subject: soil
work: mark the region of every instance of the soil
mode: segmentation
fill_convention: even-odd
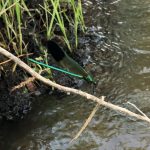
[[[12,88],[17,85],[26,80],[31,76],[25,72],[20,68],[17,66],[15,70],[15,65],[13,62],[9,62],[4,65],[0,65],[0,118],[4,118],[8,120],[13,120],[23,118],[27,112],[31,110],[32,106],[32,103],[37,96],[47,93],[48,94],[55,94],[55,95],[60,97],[64,95],[65,94],[61,92],[56,90],[52,91],[52,89],[43,84],[38,82],[38,81],[31,82],[21,88],[15,90],[15,91],[11,92]],[[33,53],[32,58],[35,58],[41,56],[39,55],[43,55],[39,49],[39,45],[35,42],[33,34],[36,33],[38,34],[37,40],[40,41],[38,44],[41,43],[45,46],[44,44],[46,39],[45,34],[46,36],[45,32],[40,32],[42,27],[43,27],[43,22],[41,22],[41,18],[40,14],[36,14],[34,22],[29,20],[31,19],[25,15],[22,17],[28,22],[27,27],[27,28],[22,30],[23,36],[23,41],[28,44],[28,53]],[[55,81],[60,84],[63,85],[71,87],[78,88],[82,85],[82,81],[80,81],[74,78],[64,74],[56,72],[53,72],[53,76]],[[82,66],[88,64],[87,59],[89,56],[88,52],[85,52],[85,50],[83,46],[85,44],[82,39],[81,46],[79,43],[79,49],[74,52],[76,53],[71,54],[69,53],[70,56],[78,62]],[[10,44],[9,41],[6,37],[5,41],[1,42],[0,46],[6,45],[3,47],[12,52],[15,56],[16,54],[14,48],[11,42]],[[59,43],[61,35],[60,31],[56,28],[54,32],[57,38],[54,37],[57,43]],[[0,26],[2,30],[1,29],[2,34],[5,28],[2,17],[1,19],[0,17]],[[54,64],[55,66],[55,63],[51,57],[49,53],[48,55],[49,61],[50,64]],[[76,44],[71,41],[75,41],[74,37],[70,37],[70,39],[72,47]],[[6,58],[0,55],[0,63],[8,59],[6,59]],[[36,4],[34,0],[32,0],[27,6],[32,8],[32,3]],[[23,56],[22,60],[27,63],[25,56],[24,58]],[[64,43],[60,42],[61,45],[65,47]],[[38,3],[42,3],[42,0],[38,0]],[[36,25],[35,31],[33,30]]]
[[[53,90],[47,86],[38,81],[30,82],[27,85],[17,89],[12,92],[10,91],[17,85],[18,85],[29,78],[30,76],[20,68],[18,67],[17,66],[15,72],[11,71],[14,64],[13,62],[9,62],[4,65],[1,66],[0,73],[0,118],[10,120],[22,119],[31,109],[32,107],[32,103],[37,96],[45,94],[53,94],[58,97],[61,97],[65,95],[64,93],[57,90]],[[55,71],[53,71],[53,80],[58,83],[62,85],[71,87],[78,88],[80,87],[82,83],[81,84],[82,81],[65,74]],[[76,61],[77,60],[81,65],[84,63],[81,63],[84,55],[81,54],[83,54],[81,51],[79,56],[77,53],[72,55]],[[52,57],[49,54],[49,63],[55,65],[56,65]],[[2,61],[6,60],[6,58],[1,58]],[[41,75],[45,76],[47,75],[43,74]]]

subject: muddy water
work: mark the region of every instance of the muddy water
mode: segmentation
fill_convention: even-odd
[[[104,1],[98,0],[85,1],[85,11],[84,9],[86,23],[89,29],[89,34],[92,36],[88,36],[82,39],[84,49],[89,52],[91,56],[90,60],[92,67],[92,71],[98,83],[95,89],[94,94],[98,96],[105,95],[110,102],[120,105],[136,112],[133,107],[127,104],[128,101],[138,106],[146,114],[150,117],[150,46],[149,42],[150,38],[150,0],[108,0]],[[51,96],[47,96],[43,97],[40,97],[36,102],[30,114],[23,120],[19,122],[7,123],[1,123],[0,138],[0,149],[5,150],[47,150],[51,149],[56,150],[62,149],[85,150],[91,149],[94,150],[122,150],[126,149],[131,150],[139,149],[150,150],[150,127],[147,123],[131,118],[125,117],[111,110],[101,107],[97,112],[88,127],[83,133],[78,140],[71,144],[69,144],[70,140],[74,137],[92,110],[95,104],[87,101],[77,96],[69,96],[62,98],[58,98]],[[91,86],[84,83],[82,89],[92,93]]]

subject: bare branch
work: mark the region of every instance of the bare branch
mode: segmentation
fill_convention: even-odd
[[[132,106],[144,116],[147,118],[149,117],[144,113],[134,104],[130,102],[127,102],[127,104],[130,104]]]
[[[150,123],[150,119],[144,116],[136,114],[126,109],[119,106],[115,105],[111,103],[106,102],[99,98],[97,98],[97,97],[87,93],[80,90],[75,89],[63,86],[53,82],[50,80],[43,77],[39,74],[36,72],[26,64],[18,58],[6,50],[0,47],[0,53],[4,55],[12,60],[25,70],[34,77],[40,81],[48,85],[65,92],[68,93],[68,92],[70,93],[79,95],[87,99],[87,100],[91,100],[100,104],[101,105],[102,105],[113,110],[121,112],[126,115],[134,117],[138,119],[143,120],[149,123]]]
[[[76,135],[70,142],[71,143],[79,137],[86,128],[91,121],[93,117],[98,109],[100,105],[99,103],[97,104],[96,105],[90,115],[87,119],[84,124],[80,130]],[[105,97],[103,96],[102,96],[102,97],[103,102]]]
[[[23,54],[18,56],[16,56],[20,58],[21,57],[25,56],[29,56],[33,54],[34,53],[30,53],[26,54]],[[7,60],[3,62],[0,62],[0,65],[3,65],[11,61],[11,59]]]
[[[20,83],[20,84],[13,87],[10,92],[12,92],[16,90],[17,89],[19,89],[23,87],[29,83],[34,81],[35,79],[35,77],[31,77],[26,80]]]

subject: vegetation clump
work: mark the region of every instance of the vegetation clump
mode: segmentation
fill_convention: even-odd
[[[0,46],[6,49],[18,57],[24,60],[38,72],[46,74],[48,77],[52,77],[50,69],[46,69],[41,67],[40,65],[32,64],[26,59],[31,56],[35,58],[34,59],[42,61],[47,65],[49,61],[49,57],[48,52],[45,46],[46,41],[51,39],[55,39],[59,41],[62,45],[66,45],[66,46],[71,53],[73,47],[78,47],[78,32],[79,30],[83,32],[85,31],[85,28],[83,16],[81,0],[75,1],[77,0],[29,0],[31,1],[23,0],[1,0],[0,3]],[[10,94],[11,88],[20,83],[28,78],[28,74],[27,74],[22,70],[17,68],[17,65],[12,62],[4,57],[0,55],[0,84],[3,84],[5,88],[3,91],[8,91]],[[34,83],[26,86],[26,88],[22,89],[21,93],[25,93],[29,90],[31,92],[34,87]],[[1,95],[5,95],[7,92],[2,92]],[[11,105],[9,99],[7,105]],[[22,78],[18,75],[22,73]],[[12,84],[10,84],[10,79],[12,79]],[[18,101],[18,107],[20,107]],[[11,95],[15,92],[12,92],[11,94]],[[70,41],[74,41],[71,43]],[[10,110],[8,107],[8,111]],[[72,47],[73,42],[74,44]]]

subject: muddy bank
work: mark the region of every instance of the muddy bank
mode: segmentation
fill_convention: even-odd
[[[32,105],[32,101],[38,96],[44,94],[54,94],[57,96],[61,96],[65,94],[56,90],[52,91],[52,89],[41,83],[37,81],[31,82],[27,84],[21,88],[19,88],[12,92],[11,91],[16,85],[20,85],[22,82],[27,80],[30,76],[20,68],[16,66],[13,62],[9,62],[0,66],[0,97],[1,95],[0,104],[0,116],[5,118],[11,120],[18,118],[22,118],[31,109]],[[43,0],[38,0],[35,4],[35,0],[31,0],[30,2],[26,1],[26,4],[29,9],[33,9],[32,13],[32,17],[27,15],[27,12],[24,12],[22,17],[24,18],[23,21],[22,26],[24,26],[22,29],[23,41],[28,44],[24,48],[24,53],[33,53],[28,57],[35,59],[42,58],[43,63],[47,59],[48,63],[54,66],[57,66],[56,63],[48,52],[43,50],[46,46],[46,33],[45,24],[44,20],[46,16],[45,17],[44,11],[39,5],[39,4],[43,5]],[[73,33],[73,27],[69,26],[69,22],[64,18],[65,25],[65,29],[70,36],[68,37],[73,53],[70,52],[65,42],[61,40],[63,35],[59,27],[54,27],[54,34],[52,38],[62,47],[66,50],[70,56],[88,71],[89,69],[94,77],[96,73],[92,57],[95,57],[94,50],[92,51],[88,49],[90,43],[92,43],[90,46],[91,49],[94,49],[94,44],[101,43],[106,40],[105,37],[95,33],[95,32],[92,28],[86,29],[86,33],[84,33],[78,28],[78,37],[79,43],[78,48],[75,48],[76,43],[75,42],[75,36]],[[53,77],[48,71],[42,73],[42,76],[49,78],[53,80],[62,85],[76,88],[80,88],[84,82],[83,80],[80,80],[65,74],[60,73],[56,71],[53,71]],[[15,55],[16,55],[17,45],[17,41],[10,42],[7,38],[5,32],[5,23],[4,18],[0,17],[0,25],[2,36],[3,34],[5,39],[1,40],[0,46],[5,48]],[[27,61],[27,57],[26,55],[23,57],[20,58],[38,72],[41,68]],[[70,7],[65,5],[65,2],[62,6],[67,10],[66,14],[70,17],[74,18],[73,11]],[[0,55],[0,63],[3,62],[7,59]],[[40,13],[35,9],[39,9]]]
[[[27,80],[30,76],[20,68],[10,61],[10,62],[3,64],[2,63],[8,59],[0,55],[0,117],[5,118],[10,120],[23,118],[23,117],[32,107],[32,103],[35,98],[36,97],[45,93],[50,94],[55,94],[58,96],[63,95],[63,93],[54,90],[54,91],[50,88],[37,81],[31,82],[22,87],[17,89],[12,92],[11,91],[16,85],[20,85],[22,82]],[[38,72],[41,68],[33,64],[28,62],[26,54],[33,53],[30,57],[34,59],[38,58],[42,58],[43,60],[47,59],[49,64],[55,65],[53,59],[50,54],[44,51],[45,43],[47,39],[47,31],[45,27],[46,21],[46,16],[45,11],[40,5],[44,5],[46,1],[40,0],[36,1],[34,0],[29,1],[25,1],[27,8],[32,11],[30,16],[26,9],[21,10],[21,17],[22,23],[21,27],[22,37],[22,44],[23,54],[24,56],[20,58]],[[19,51],[20,49],[18,39],[14,37],[12,40],[8,38],[6,29],[7,25],[6,16],[1,15],[0,18],[0,46],[1,46],[9,51],[13,54],[18,56],[20,54]],[[53,72],[53,80],[60,84],[72,87],[79,87],[79,83],[75,79],[57,72]],[[55,36],[62,37],[63,34],[59,27],[55,24],[58,21],[54,22],[53,37]],[[70,10],[70,7],[66,3],[62,3],[61,7],[67,10],[66,13],[69,17],[73,17],[73,10]],[[81,52],[79,56],[78,54],[79,51],[76,51],[76,54],[70,54],[83,66],[82,56],[83,52]],[[11,16],[9,22],[15,20],[13,24],[15,30],[18,26],[16,18],[16,13],[13,17]],[[71,32],[72,28],[69,28],[68,20],[64,19],[65,25],[65,29],[67,32]],[[52,76],[48,71],[41,74],[45,77],[49,78]],[[49,7],[53,10],[52,4],[47,7]],[[71,42],[73,48],[75,43]],[[8,16],[11,14],[8,9]],[[74,37],[69,37],[69,38],[74,40]],[[65,42],[59,44],[63,46]],[[51,19],[51,15],[47,19]],[[12,37],[15,35],[12,33]]]
[[[14,90],[12,93],[13,88],[29,78],[30,77],[25,71],[18,67],[17,66],[14,73],[12,70],[14,63],[10,62],[3,65],[2,66],[4,71],[1,70],[0,75],[0,106],[0,117],[5,119],[10,120],[22,119],[32,108],[32,102],[34,102],[37,96],[44,95],[44,94],[55,95],[55,96],[60,98],[65,96],[67,95],[62,92],[57,90],[52,89],[52,88],[45,85],[38,81],[29,82],[29,83],[24,86]],[[91,51],[85,51],[85,47],[84,45],[86,44],[87,40],[94,40],[92,39],[96,37],[88,33],[87,34],[87,35],[79,38],[79,48],[73,53],[67,53],[82,66],[91,72],[93,71],[94,73],[94,67],[92,70],[91,67],[93,65],[92,60],[92,53],[89,52]],[[80,88],[85,81],[70,76],[59,72],[57,71],[52,71],[53,77],[52,81],[53,80],[58,83],[62,85],[71,87],[76,88]],[[57,66],[56,63],[50,54],[48,54],[49,61],[49,65],[50,64]],[[45,73],[41,74],[46,77],[49,75]],[[27,63],[27,59],[21,59],[24,61]],[[7,60],[4,58],[0,59],[3,60]]]
[[[24,91],[19,90],[12,93],[10,91],[11,89],[19,80],[21,73],[20,75],[16,73],[18,75],[13,75],[12,73],[8,71],[7,73],[2,73],[1,71],[0,84],[0,117],[3,118],[11,120],[13,119],[22,118],[31,108],[31,99],[33,99],[22,92]],[[18,78],[18,81],[17,80]]]

